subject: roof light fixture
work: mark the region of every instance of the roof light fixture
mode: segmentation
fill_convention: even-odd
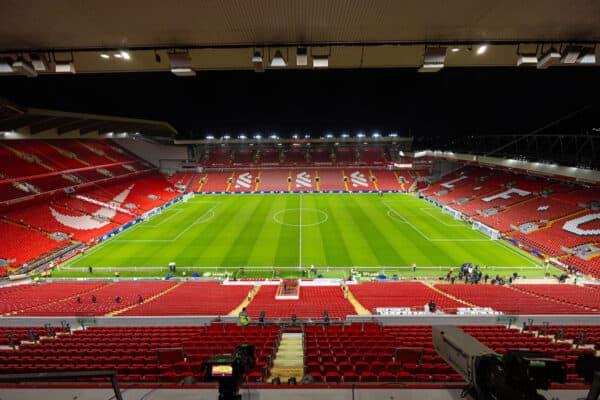
[[[47,60],[45,56],[40,54],[31,54],[30,58],[34,69],[39,72],[48,71],[48,65]]]
[[[181,77],[186,77],[195,76],[196,72],[191,68],[191,60],[187,52],[169,52],[168,55],[170,64],[171,72],[175,75]]]
[[[329,57],[326,55],[314,55],[313,58],[313,68],[328,68],[329,64]]]
[[[280,50],[276,50],[274,57],[272,58],[270,66],[273,68],[283,68],[287,67],[287,62],[283,56]]]
[[[33,67],[29,62],[22,59],[19,59],[12,64],[12,67],[14,71],[29,78],[37,77],[39,75],[38,74]]]
[[[447,49],[446,47],[426,47],[424,56],[423,65],[419,68],[418,72],[437,72],[441,70],[444,66]]]
[[[596,64],[596,59],[595,48],[591,47],[584,47],[580,53],[576,63],[590,65]]]
[[[538,60],[537,67],[539,69],[544,69],[548,68],[553,65],[555,65],[559,63],[562,57],[560,53],[554,48],[550,48],[547,52],[544,53],[539,61]]]
[[[308,57],[307,48],[303,47],[298,47],[296,53],[296,66],[307,66],[308,64]]]
[[[485,53],[488,49],[488,45],[486,44],[481,44],[476,51],[477,56],[478,55],[481,55]]]
[[[254,71],[257,72],[263,72],[265,71],[263,62],[263,58],[262,55],[260,51],[255,51],[252,58],[252,62],[254,66]]]

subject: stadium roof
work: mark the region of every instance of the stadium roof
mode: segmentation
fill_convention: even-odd
[[[0,134],[5,139],[34,138],[92,138],[101,137],[116,138],[133,137],[137,135],[142,135],[152,138],[173,138],[177,132],[169,123],[157,121],[90,114],[66,112],[34,108],[26,108],[18,106],[5,100],[0,99]]]
[[[415,0],[399,1],[377,0],[349,2],[345,0],[284,0],[220,0],[167,2],[162,0],[107,1],[103,0],[88,0],[84,2],[33,0],[28,2],[3,0],[0,14],[0,52],[15,58],[21,55],[28,59],[30,52],[39,53],[49,61],[74,61],[76,72],[164,71],[169,69],[167,51],[189,49],[192,68],[196,70],[225,69],[253,69],[251,58],[255,51],[260,51],[267,65],[278,49],[287,60],[289,68],[311,68],[296,65],[296,46],[307,46],[309,56],[329,56],[329,68],[355,68],[420,67],[426,46],[447,45],[458,50],[447,54],[445,66],[516,66],[518,54],[540,54],[552,45],[559,49],[569,44],[588,44],[593,46],[600,41],[600,25],[596,22],[600,11],[600,2],[593,0],[570,1],[520,0],[497,1],[493,0]],[[486,54],[478,54],[477,50],[481,44],[489,44]],[[122,50],[128,51],[131,59],[115,58]]]

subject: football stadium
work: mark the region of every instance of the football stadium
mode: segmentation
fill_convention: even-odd
[[[104,2],[36,1],[25,3],[7,0],[0,9],[0,399],[290,399],[559,399],[598,398],[600,390],[600,268],[600,89],[598,4],[592,1],[465,2],[308,1]]]

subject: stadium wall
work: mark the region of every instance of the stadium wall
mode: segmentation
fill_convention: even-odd
[[[179,163],[188,159],[188,151],[187,146],[163,145],[151,143],[142,140],[126,139],[115,139],[114,141],[119,145],[155,166],[160,168],[162,160],[174,160]],[[163,172],[172,172],[170,171],[160,171]]]
[[[325,388],[317,386],[304,385],[300,386],[284,385],[280,388],[259,386],[255,385],[242,387],[240,392],[245,400],[279,400],[283,398],[291,400],[322,399],[335,400],[410,399],[453,400],[460,398],[463,387],[452,388],[448,385],[405,385],[401,388],[397,387],[370,385],[361,386],[346,384],[336,384],[337,388]],[[85,400],[108,399],[114,398],[114,392],[111,388],[99,389],[95,388],[69,387],[55,389],[51,388],[0,388],[0,396],[4,399],[35,400],[43,399],[48,400],[57,400],[72,399]],[[216,387],[201,388],[196,387],[180,388],[173,384],[171,388],[158,388],[149,386],[145,388],[120,388],[125,400],[142,399],[213,400],[218,399],[218,393]],[[549,398],[564,400],[573,400],[587,396],[587,390],[579,388],[571,390],[554,389],[544,393]]]

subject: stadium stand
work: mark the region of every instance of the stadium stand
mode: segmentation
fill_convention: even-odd
[[[227,315],[247,297],[251,286],[222,285],[218,283],[207,282],[203,283],[190,282],[181,284],[164,294],[153,299],[150,299],[139,305],[119,314],[125,316],[180,315]]]
[[[581,305],[570,304],[564,301],[545,298],[510,287],[495,285],[480,285],[458,284],[454,285],[446,284],[439,284],[435,286],[440,290],[464,301],[480,307],[489,307],[494,310],[512,314],[589,314],[591,311]],[[556,285],[548,285],[548,290],[550,290]]]
[[[561,261],[568,265],[573,267],[582,272],[590,275],[596,278],[600,278],[600,257],[596,256],[596,257],[589,260],[584,260],[576,256],[567,256],[566,258],[562,258]]]
[[[59,316],[82,315],[90,315],[99,316],[108,314],[114,311],[121,310],[138,304],[138,297],[142,296],[143,299],[147,299],[157,295],[175,286],[177,282],[158,281],[160,282],[122,282],[110,283],[80,296],[79,301],[75,298],[70,298],[63,301],[58,301],[51,304],[44,304],[36,307],[32,307],[18,313],[19,315],[36,316]],[[92,302],[92,296],[97,300]],[[118,302],[116,300],[117,296],[120,298]]]
[[[197,190],[203,192],[223,192],[227,189],[228,185],[228,181],[232,176],[232,172],[214,172],[205,175],[201,178],[198,185]]]
[[[232,325],[218,325],[206,327],[197,326],[127,327],[90,327],[85,330],[62,335],[55,338],[43,338],[37,343],[23,343],[18,350],[0,350],[0,373],[21,373],[115,369],[119,372],[118,379],[123,382],[164,382],[177,383],[186,377],[193,376],[202,379],[201,365],[204,360],[218,354],[231,353],[237,344],[244,342],[254,346],[257,361],[255,370],[249,375],[255,381],[260,381],[269,373],[270,363],[279,342],[280,336],[279,327],[268,327],[262,328],[248,327],[244,330]],[[161,349],[168,349],[172,351],[162,350],[164,355],[161,360]],[[176,349],[180,349],[178,357]]]
[[[600,292],[592,288],[566,284],[558,285],[534,284],[523,284],[521,285],[513,285],[513,288],[540,296],[541,297],[565,303],[568,303],[583,307],[592,312],[600,312]]]
[[[477,218],[487,225],[502,232],[513,230],[512,226],[518,226],[525,223],[534,221],[550,221],[575,212],[580,208],[574,205],[558,201],[552,198],[542,198],[538,197],[515,205],[501,212],[485,217]]]
[[[600,242],[600,235],[596,234],[588,235],[579,235],[568,231],[564,229],[565,223],[576,218],[584,217],[588,215],[596,214],[599,212],[581,210],[582,212],[572,213],[565,217],[553,220],[546,226],[526,234],[518,232],[511,233],[512,237],[541,250],[545,253],[552,256],[556,256],[567,253],[563,248],[571,248],[588,243],[595,243]],[[586,229],[598,229],[599,225],[597,220],[585,224]]]
[[[11,265],[16,266],[20,265],[41,255],[61,246],[66,243],[64,239],[55,240],[50,238],[47,234],[42,233],[37,230],[20,225],[20,223],[10,222],[6,220],[0,220],[0,253],[5,260],[12,260]]]
[[[328,168],[319,168],[317,171],[319,178],[319,182],[320,190],[346,190],[342,172],[340,169]]]
[[[431,326],[380,326],[366,323],[362,328],[360,324],[345,326],[317,326],[305,328],[305,370],[317,382],[331,383],[336,382],[461,382],[462,378],[435,353],[431,338]],[[565,358],[570,372],[568,378],[569,382],[578,382],[582,380],[574,374],[575,358],[582,353],[593,353],[592,349],[575,349],[568,343],[553,342],[549,337],[536,337],[533,333],[521,331],[500,326],[464,326],[464,330],[498,353],[503,354],[509,349],[522,348],[549,352],[554,355]]]
[[[279,286],[271,285],[263,285],[247,307],[247,311],[251,318],[257,319],[262,310],[266,313],[267,318],[274,319],[284,318],[288,319],[295,314],[298,319],[322,319],[324,310],[328,311],[330,318],[335,319],[345,319],[347,315],[357,314],[354,308],[344,297],[340,286],[300,286],[300,300],[278,300],[274,298]]]
[[[38,306],[51,306],[57,302],[79,294],[81,295],[98,289],[106,285],[108,282],[64,282],[62,283],[30,284],[19,285],[0,288],[0,312],[3,314],[13,314],[17,312],[23,312]]]
[[[290,190],[293,182],[288,182],[288,178],[292,179],[291,178],[291,174],[289,170],[285,169],[266,169],[261,171],[260,182],[258,187],[260,191],[285,191]]]
[[[358,301],[368,310],[372,311],[376,308],[405,307],[415,309],[422,311],[429,301],[432,300],[436,303],[437,308],[448,313],[455,313],[457,307],[468,307],[467,303],[462,303],[451,298],[435,290],[420,282],[390,282],[388,283],[363,283],[359,285],[354,285],[350,289]]]
[[[67,234],[71,239],[83,242],[87,242],[119,227],[119,224],[108,221],[97,220],[90,217],[90,214],[53,207],[50,205],[43,204],[25,208],[14,211],[7,214],[7,218],[13,221],[20,221],[28,225],[38,227],[49,233],[63,232]],[[52,210],[63,215],[68,215],[77,218],[87,219],[91,226],[86,226],[86,223],[82,221],[77,227],[68,226],[60,222],[58,218],[53,214]],[[92,206],[96,208],[94,212],[98,212],[99,206]],[[90,227],[100,226],[94,230]],[[130,215],[128,219],[133,219]]]

